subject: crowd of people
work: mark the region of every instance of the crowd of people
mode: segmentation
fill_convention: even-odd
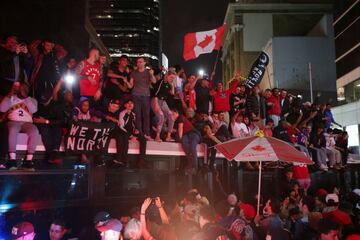
[[[233,193],[228,195],[224,194],[224,198],[216,203],[212,203],[196,189],[192,189],[179,199],[166,201],[158,197],[145,199],[140,208],[135,206],[127,213],[117,216],[104,211],[97,213],[93,219],[93,226],[83,226],[78,233],[71,230],[72,226],[66,224],[61,218],[50,222],[48,234],[50,240],[76,239],[81,240],[118,240],[122,239],[131,240],[219,240],[302,240],[337,240],[342,239],[355,240],[360,238],[359,224],[360,216],[360,189],[355,189],[350,193],[344,196],[336,187],[330,193],[323,189],[318,189],[313,195],[300,189],[297,181],[291,178],[288,171],[288,188],[281,197],[266,199],[261,199],[260,214],[256,213],[255,207],[256,197],[248,203],[242,201]],[[36,234],[44,231],[27,220],[12,226],[11,239],[18,240],[33,240]]]
[[[200,143],[208,144],[209,168],[213,167],[216,153],[213,145],[234,138],[241,138],[253,135],[260,130],[267,136],[273,136],[293,145],[313,159],[320,170],[339,169],[346,166],[348,151],[348,132],[331,128],[331,124],[336,124],[331,113],[331,105],[306,102],[302,103],[301,99],[290,94],[284,89],[260,89],[258,85],[250,89],[246,87],[239,72],[234,73],[234,78],[227,81],[229,88],[225,90],[222,82],[215,84],[206,77],[186,74],[183,68],[179,65],[165,69],[147,65],[145,57],[138,57],[133,66],[125,54],[109,65],[104,55],[94,48],[90,49],[87,58],[78,62],[60,45],[48,39],[34,41],[30,44],[18,43],[17,36],[9,36],[0,47],[0,109],[1,113],[0,128],[1,159],[7,159],[6,164],[3,160],[0,168],[34,170],[33,158],[35,150],[41,139],[45,147],[49,164],[60,164],[62,160],[59,151],[63,135],[73,121],[111,122],[115,125],[112,135],[116,140],[117,153],[112,163],[123,168],[127,166],[128,140],[138,140],[140,144],[139,167],[146,167],[146,141],[181,142],[187,158],[181,163],[180,168],[186,174],[195,174],[198,166],[196,146]],[[20,167],[16,162],[16,151],[17,135],[21,131],[29,136],[26,156]],[[249,170],[257,169],[257,164],[244,163],[244,167]],[[88,162],[87,155],[82,154],[78,161]],[[96,156],[96,164],[101,165],[105,164],[101,158]]]

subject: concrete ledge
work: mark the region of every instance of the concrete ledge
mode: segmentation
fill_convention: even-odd
[[[177,156],[185,156],[185,153],[182,147],[181,143],[173,142],[162,142],[148,141],[147,144],[146,154],[149,155]],[[27,151],[27,140],[28,138],[26,134],[19,133],[18,136],[16,149],[19,151]],[[139,145],[138,141],[129,141],[129,149],[128,154],[139,154]],[[199,144],[197,147],[198,157],[204,157],[206,148],[205,144]],[[108,153],[112,154],[116,153],[116,144],[115,139],[111,139],[108,150]],[[37,146],[36,151],[43,152],[46,150],[42,142]],[[60,149],[62,152],[65,150],[62,142]]]

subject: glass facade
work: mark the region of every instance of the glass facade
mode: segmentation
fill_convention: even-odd
[[[360,25],[360,2],[352,1],[337,1],[339,6],[336,7],[337,11],[337,16],[334,22],[334,27],[336,51],[336,56],[337,78],[340,79],[360,66]],[[343,104],[360,100],[360,74],[350,74],[351,81],[347,80],[346,85],[339,86],[338,91],[338,100],[340,104]],[[345,5],[341,2],[348,2]]]
[[[144,55],[150,59],[152,63],[156,63],[159,61],[160,49],[160,6],[158,0],[89,0],[89,19],[96,31],[98,36],[103,42],[107,48],[110,54],[110,56],[116,58],[123,54],[133,57]]]

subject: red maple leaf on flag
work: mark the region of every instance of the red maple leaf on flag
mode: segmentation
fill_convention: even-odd
[[[202,47],[200,48],[205,48],[207,46],[213,41],[213,37],[208,35],[206,35],[205,39],[198,44],[198,46]]]
[[[259,145],[258,145],[253,147],[250,149],[254,149],[252,150],[260,152],[265,150],[267,149]]]

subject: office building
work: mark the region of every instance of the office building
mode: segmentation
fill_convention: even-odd
[[[94,43],[102,48],[105,47],[110,57],[115,58],[125,54],[132,58],[140,56],[145,56],[150,59],[151,63],[156,64],[160,61],[161,51],[160,8],[160,0],[88,0],[88,22],[92,26],[88,26],[91,37]]]

